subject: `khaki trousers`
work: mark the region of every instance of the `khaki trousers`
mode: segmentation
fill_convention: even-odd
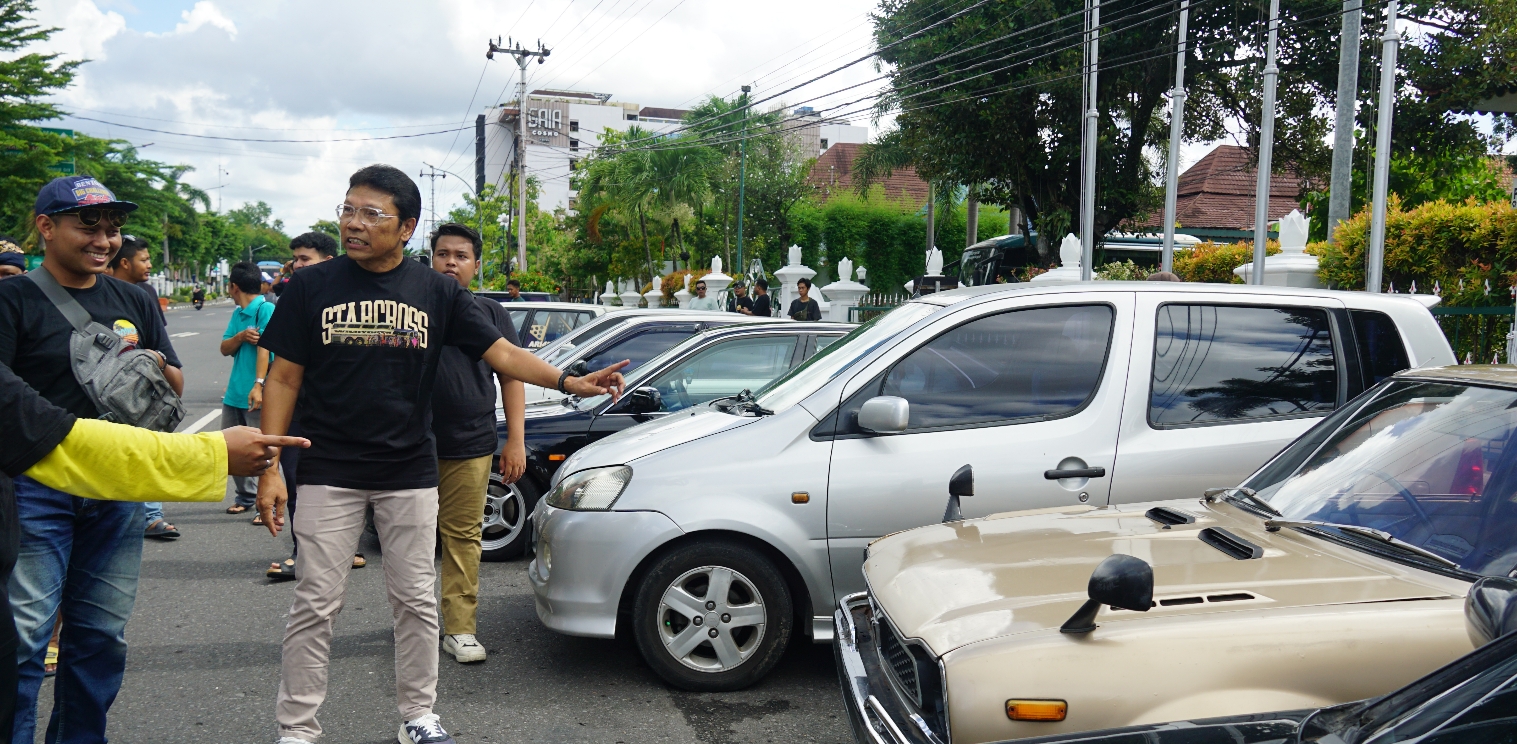
[[[440,483],[439,489],[438,527],[442,541],[441,584],[441,607],[444,632],[448,634],[475,634],[478,602],[482,520],[491,470],[494,459],[493,454],[466,460],[439,460]]]
[[[366,506],[373,505],[377,530],[383,548],[382,565],[394,621],[395,665],[398,710],[406,721],[431,713],[435,701],[439,658],[435,563],[438,492],[435,488],[380,491],[301,485],[299,516],[292,526],[300,541],[294,598],[283,642],[280,685],[275,709],[280,735],[316,742],[322,730],[315,716],[327,692],[329,652],[334,620],[343,607],[345,583],[364,528]]]

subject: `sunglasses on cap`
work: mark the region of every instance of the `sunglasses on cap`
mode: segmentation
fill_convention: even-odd
[[[126,224],[128,217],[128,213],[120,210],[90,207],[58,213],[54,216],[73,215],[78,219],[82,226],[89,228],[96,227],[103,220],[114,227],[119,228]]]

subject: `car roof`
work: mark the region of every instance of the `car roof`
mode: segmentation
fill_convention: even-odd
[[[1479,364],[1477,365],[1454,365],[1404,370],[1395,377],[1486,385],[1498,385],[1506,387],[1517,387],[1517,365],[1499,365]]]
[[[595,314],[604,314],[604,310],[597,306],[581,303],[574,303],[550,301],[532,301],[510,302],[500,301],[501,305],[509,310],[547,309],[565,311],[577,311]],[[496,299],[487,295],[486,299]]]
[[[779,330],[797,333],[819,333],[836,332],[845,333],[857,327],[853,324],[819,321],[799,322],[776,318],[761,319],[756,323],[752,323],[724,326],[703,330],[699,335],[707,337],[746,332],[769,331]]]
[[[727,324],[740,325],[773,322],[777,322],[783,319],[755,317],[717,311],[679,311],[675,312],[658,312],[639,315],[623,319],[622,325],[646,324],[660,322],[679,322],[720,321]]]
[[[1254,295],[1314,297],[1329,297],[1340,300],[1353,307],[1368,308],[1403,306],[1409,300],[1429,309],[1442,300],[1435,295],[1384,294],[1326,289],[1194,282],[1107,281],[1082,282],[1025,282],[968,287],[926,295],[915,300],[943,307],[981,302],[1004,297],[1093,291],[1191,293],[1225,293],[1243,296]]]

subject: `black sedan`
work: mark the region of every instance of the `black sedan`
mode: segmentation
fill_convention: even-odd
[[[628,376],[628,394],[614,404],[608,395],[584,399],[574,397],[528,405],[525,423],[527,472],[516,484],[506,485],[493,473],[486,502],[482,538],[484,560],[506,560],[520,554],[527,542],[526,519],[562,462],[585,445],[622,430],[688,408],[763,387],[845,334],[852,326],[835,323],[810,322],[804,323],[781,322],[735,325],[701,331],[645,363]],[[504,420],[496,425],[502,444],[507,433]]]

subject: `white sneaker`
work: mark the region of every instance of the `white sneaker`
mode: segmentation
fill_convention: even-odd
[[[311,744],[313,743],[306,740],[300,739],[293,737],[282,737],[277,740],[275,744]]]
[[[446,732],[440,724],[440,717],[435,714],[427,714],[413,721],[406,722],[401,726],[397,737],[399,744],[456,744],[454,739]]]
[[[457,634],[453,635],[444,635],[441,646],[444,651],[454,656],[458,663],[467,663],[483,661],[487,658],[486,650],[477,640],[473,634]]]

